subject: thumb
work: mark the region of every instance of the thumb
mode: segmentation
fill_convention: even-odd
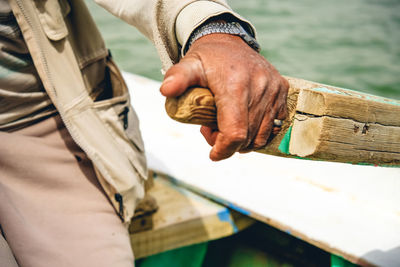
[[[161,86],[160,90],[163,95],[167,97],[176,97],[180,95],[185,92],[188,88],[196,86],[207,87],[207,85],[202,65],[199,59],[186,59],[184,58],[178,63],[170,68],[165,75],[164,80]]]

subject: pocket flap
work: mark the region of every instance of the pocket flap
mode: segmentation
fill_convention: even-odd
[[[65,0],[36,0],[35,3],[42,26],[44,31],[49,39],[54,41],[58,41],[64,38],[68,35],[68,30],[64,18],[67,16],[71,9],[69,3]]]

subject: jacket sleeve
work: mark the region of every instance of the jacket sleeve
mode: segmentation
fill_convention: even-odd
[[[163,65],[163,70],[167,70],[171,65],[179,61],[182,51],[180,50],[186,43],[191,33],[204,22],[210,18],[224,14],[229,14],[237,20],[255,36],[255,31],[251,24],[234,12],[227,4],[225,0],[96,0],[94,1],[117,17],[134,26],[154,43]]]

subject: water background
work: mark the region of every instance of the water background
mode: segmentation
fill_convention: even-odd
[[[234,10],[251,21],[256,27],[259,41],[262,47],[262,54],[283,74],[291,76],[338,86],[392,98],[400,99],[400,0],[327,0],[323,1],[317,0],[230,0],[229,3]],[[123,70],[135,73],[158,80],[163,80],[160,71],[161,65],[155,49],[147,39],[131,26],[114,17],[98,6],[91,0],[86,0],[88,5],[116,61]]]

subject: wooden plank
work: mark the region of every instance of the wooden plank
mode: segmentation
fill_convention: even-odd
[[[143,224],[151,226],[148,230],[137,232],[131,234],[131,243],[136,259],[167,251],[173,249],[198,243],[205,242],[231,235],[251,225],[254,221],[252,219],[230,210],[222,206],[177,186],[170,182],[163,175],[158,175],[154,182],[154,186],[148,191],[156,200],[159,206],[158,211],[149,217],[143,217]]]
[[[315,159],[330,159],[331,161],[364,162],[371,162],[382,165],[385,164],[396,164],[400,165],[400,127],[390,126],[385,126],[375,123],[362,123],[349,119],[338,118],[326,116],[316,117],[309,115],[296,114],[292,127],[291,138],[289,149],[290,154]]]
[[[216,163],[208,160],[209,148],[199,133],[198,126],[183,124],[170,120],[163,109],[164,98],[158,92],[159,83],[142,77],[125,74],[129,88],[137,88],[132,91],[133,103],[141,120],[141,126],[146,147],[149,166],[177,179],[173,182],[187,186],[240,212],[248,215],[334,254],[341,256],[352,262],[366,265],[389,266],[400,266],[399,250],[400,244],[400,168],[377,167],[276,157],[259,153],[237,154],[227,160]]]
[[[399,133],[400,129],[400,101],[393,100],[361,93],[345,89],[320,84],[299,79],[286,77],[290,84],[290,88],[287,100],[289,115],[284,122],[281,131],[270,144],[257,152],[281,156],[297,156],[320,160],[356,163],[385,164],[390,165],[400,165]],[[168,98],[166,102],[166,110],[170,117],[180,122],[216,126],[216,107],[211,92],[203,88],[193,88],[177,99]],[[327,142],[327,140],[319,139],[327,134],[332,135],[337,134],[337,130],[326,123],[321,123],[317,125],[316,120],[300,123],[297,114],[306,114],[313,117],[341,118],[343,120],[337,120],[335,125],[340,129],[346,128],[353,122],[355,131],[342,131],[337,137],[335,142]],[[380,131],[365,131],[365,135],[359,135],[356,127],[360,127],[362,123],[361,130],[371,127]],[[366,136],[370,137],[368,143],[364,141]],[[355,151],[350,147],[356,147]]]
[[[400,126],[400,101],[398,104],[393,100],[360,94],[356,94],[351,91],[347,91],[346,92],[331,89],[328,87],[319,87],[311,90],[307,89],[301,90],[297,104],[296,111],[317,116],[325,116],[349,119],[359,122],[370,123],[375,123],[390,126]]]

